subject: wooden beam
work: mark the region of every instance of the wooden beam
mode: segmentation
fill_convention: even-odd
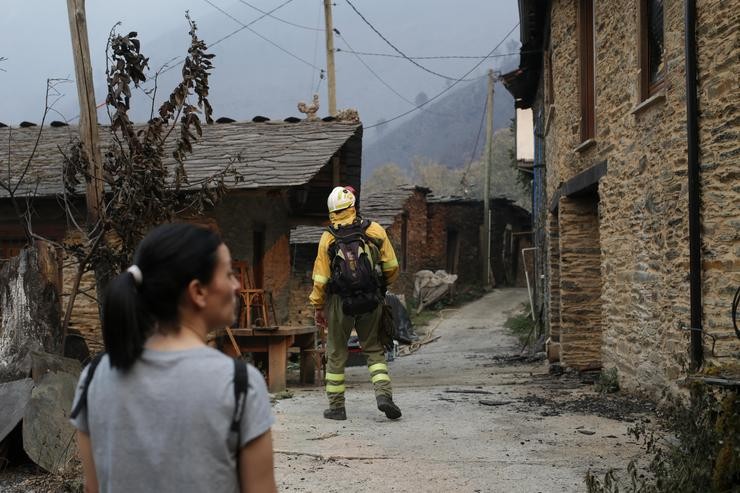
[[[103,185],[99,136],[93,80],[87,31],[84,0],[67,0],[68,14],[69,19],[75,69],[75,75],[80,107],[80,139],[89,164],[88,171],[91,177],[87,184],[86,192],[88,221],[92,227],[98,220],[103,207]]]
[[[598,190],[598,183],[607,173],[607,161],[605,160],[594,165],[579,173],[560,186],[554,193],[549,206],[550,212],[557,210],[560,197],[570,197],[588,194]]]

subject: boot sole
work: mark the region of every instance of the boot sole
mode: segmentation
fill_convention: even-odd
[[[382,404],[378,406],[378,409],[385,413],[386,417],[393,420],[400,418],[402,415],[400,409],[390,404]]]
[[[342,416],[331,416],[324,414],[324,416],[322,416],[326,419],[335,420],[345,420],[347,419],[346,415]]]

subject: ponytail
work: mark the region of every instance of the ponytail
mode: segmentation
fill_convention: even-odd
[[[179,306],[182,295],[191,281],[196,279],[205,284],[211,281],[217,261],[217,249],[222,243],[221,238],[213,232],[201,227],[183,223],[162,225],[151,231],[140,243],[134,255],[134,264],[125,272],[119,275],[109,283],[103,302],[103,340],[112,366],[124,370],[129,369],[141,355],[146,341],[156,326],[158,330],[177,330]]]
[[[104,345],[112,366],[124,370],[129,369],[142,353],[144,343],[149,334],[151,327],[151,317],[147,316],[133,275],[129,272],[124,272],[113,279],[109,284],[104,298],[102,328]]]

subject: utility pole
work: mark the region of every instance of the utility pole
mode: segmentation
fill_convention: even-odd
[[[484,168],[483,199],[483,211],[482,244],[483,242],[482,257],[483,262],[482,271],[482,278],[484,286],[490,286],[491,282],[491,275],[490,266],[491,262],[490,197],[490,179],[493,157],[493,117],[494,95],[494,87],[495,83],[493,70],[489,70],[488,75],[487,109],[486,140]]]
[[[100,217],[103,201],[103,185],[97,116],[87,31],[84,0],[67,0],[68,13],[72,43],[75,69],[75,76],[80,108],[80,137],[89,165],[89,173],[91,178],[87,184],[86,194],[87,217],[90,228],[94,227]]]
[[[333,26],[332,15],[332,0],[324,0],[325,26],[327,61],[327,82],[328,86],[329,116],[335,116],[337,111],[336,100],[336,81],[335,74],[334,51]]]

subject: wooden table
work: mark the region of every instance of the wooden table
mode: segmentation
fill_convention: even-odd
[[[267,353],[268,357],[267,380],[269,392],[273,393],[282,391],[286,389],[287,349],[292,346],[300,347],[300,383],[314,383],[315,377],[315,365],[313,355],[305,350],[313,350],[316,345],[317,328],[313,326],[294,327],[284,326],[271,330],[236,328],[230,329],[241,352],[248,352]],[[209,339],[213,341],[218,349],[235,358],[237,353],[225,329],[220,329],[209,334]]]

